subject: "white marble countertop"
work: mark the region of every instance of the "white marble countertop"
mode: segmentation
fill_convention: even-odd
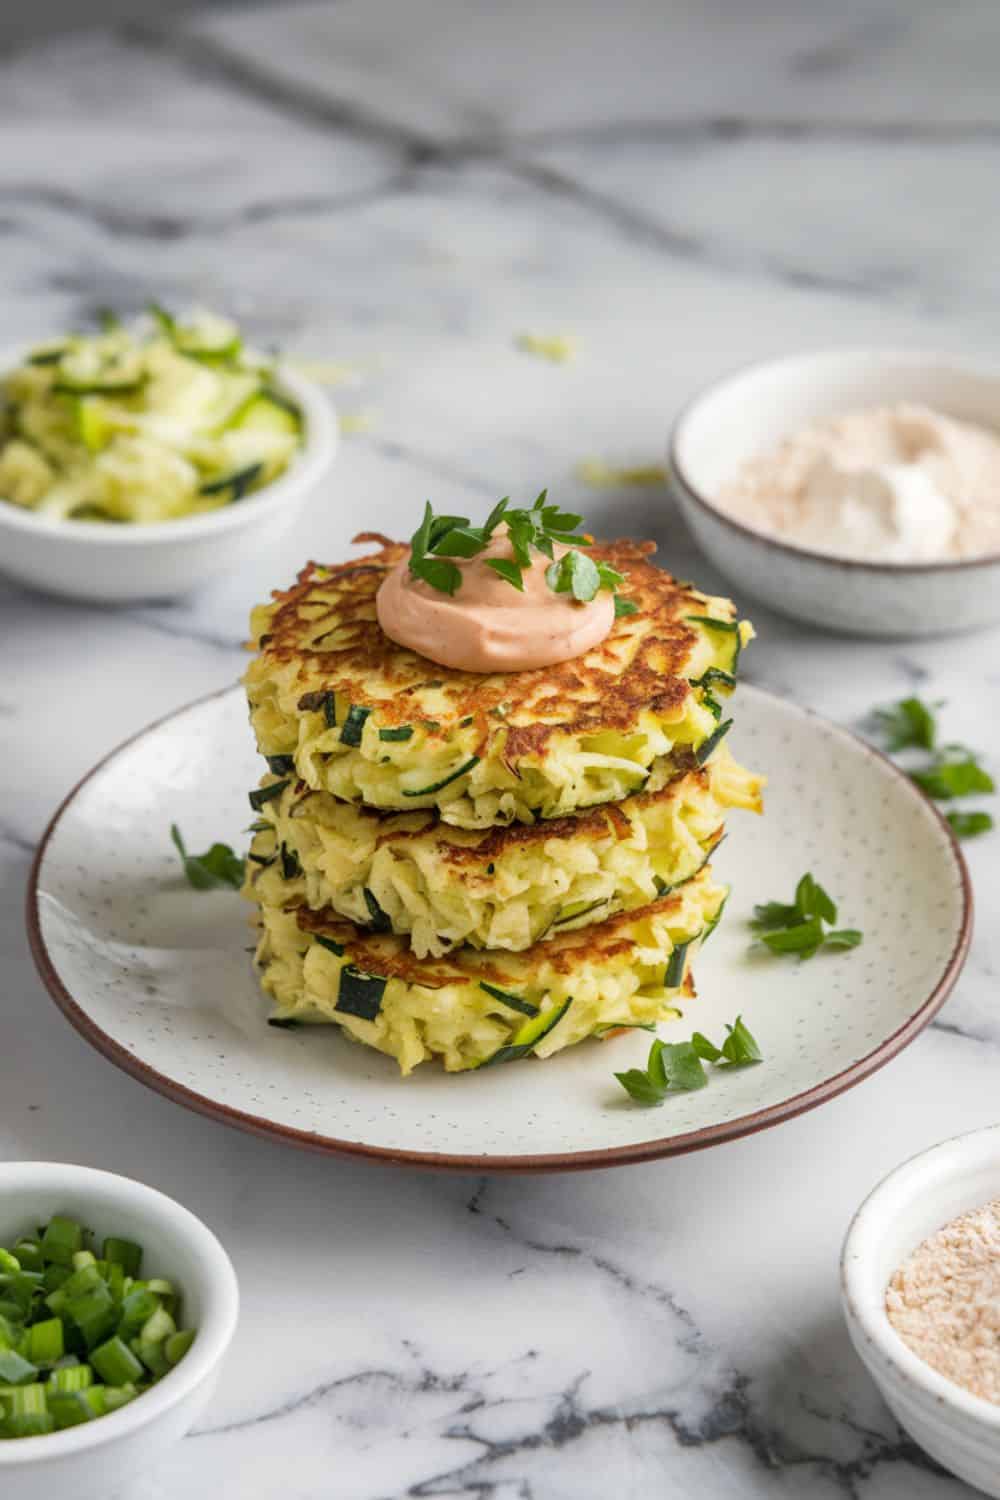
[[[0,64],[2,317],[9,340],[72,325],[98,305],[137,309],[148,297],[222,304],[294,352],[347,362],[357,373],[336,399],[371,426],[345,442],[331,488],[260,565],[197,600],[114,612],[79,608],[0,587],[3,905],[0,909],[0,1153],[97,1162],[156,1184],[204,1216],[234,1253],[244,1310],[228,1373],[201,1427],[125,1500],[333,1500],[459,1495],[485,1500],[594,1500],[671,1495],[946,1500],[967,1493],[904,1439],[850,1351],[837,1308],[836,1257],[847,1220],[865,1192],[890,1166],[936,1140],[996,1120],[999,835],[969,847],[980,921],[970,964],[939,1020],[886,1070],[821,1110],[738,1144],[651,1166],[563,1177],[474,1181],[316,1159],[229,1131],[175,1107],[111,1068],[67,1027],[33,972],[22,927],[22,890],[33,847],[56,803],[96,758],[143,723],[237,676],[247,607],[307,556],[341,555],[359,525],[400,532],[426,495],[445,508],[551,487],[562,501],[580,500],[596,530],[658,536],[668,565],[714,585],[660,489],[586,492],[572,472],[579,458],[658,462],[671,414],[690,390],[727,366],[770,352],[846,341],[993,351],[1000,325],[997,297],[1000,13],[990,1],[852,0],[835,7],[691,0],[564,3],[350,0],[225,14],[25,46]],[[948,701],[948,730],[991,753],[999,726],[1000,634],[887,648],[801,632],[760,608],[747,675],[847,723],[909,690]],[[518,353],[513,340],[524,329],[577,334],[580,357],[562,367]]]

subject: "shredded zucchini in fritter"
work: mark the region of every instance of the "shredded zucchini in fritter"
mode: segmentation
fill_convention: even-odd
[[[690,991],[688,970],[700,937],[711,929],[727,894],[706,869],[679,891],[655,904],[536,946],[522,955],[463,949],[445,959],[416,959],[400,937],[362,934],[345,922],[278,904],[264,904],[259,911],[262,931],[257,953],[263,987],[275,999],[277,1022],[337,1023],[354,1039],[395,1057],[403,1074],[436,1056],[448,1071],[468,1070],[493,1060],[513,1043],[528,1014],[498,997],[507,993],[538,1014],[559,1016],[558,1021],[530,1050],[540,1058],[615,1027],[651,1024],[677,1015],[676,1002]],[[682,960],[676,984],[666,984],[671,955],[677,951]]]
[[[724,744],[707,769],[680,774],[662,789],[627,799],[616,806],[524,827],[472,832],[433,822],[430,812],[379,814],[291,784],[260,808],[264,826],[254,837],[247,866],[246,895],[279,901],[282,881],[285,900],[321,910],[327,907],[361,926],[371,925],[373,909],[384,914],[394,932],[407,935],[417,956],[445,954],[459,944],[518,951],[577,926],[597,924],[617,912],[648,904],[697,873],[720,837],[726,809],[735,805],[759,810],[761,780],[736,764]]]

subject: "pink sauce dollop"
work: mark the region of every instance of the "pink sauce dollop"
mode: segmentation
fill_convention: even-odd
[[[454,595],[444,594],[409,572],[406,558],[389,573],[375,597],[378,623],[389,638],[441,665],[458,670],[487,674],[535,669],[579,657],[607,638],[614,624],[614,600],[611,591],[603,588],[590,603],[575,602],[570,594],[555,594],[544,579],[549,560],[535,553],[530,567],[523,571],[523,593],[485,565],[489,558],[513,559],[509,542],[505,536],[494,539],[483,552],[470,559],[453,559],[462,574],[462,583]],[[556,560],[570,549],[556,544],[554,549]]]

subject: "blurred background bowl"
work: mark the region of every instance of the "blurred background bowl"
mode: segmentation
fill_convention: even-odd
[[[337,418],[328,396],[319,386],[279,364],[274,379],[275,388],[297,404],[303,419],[303,444],[283,475],[240,500],[204,514],[148,524],[117,524],[45,519],[22,507],[0,501],[0,572],[27,586],[66,598],[106,604],[165,599],[187,593],[259,556],[290,526],[331,467],[338,443]],[[23,347],[0,356],[0,369],[10,369],[23,358]]]
[[[848,634],[883,638],[928,636],[974,629],[1000,621],[1000,555],[940,562],[905,564],[840,559],[801,547],[747,525],[718,507],[714,499],[747,459],[773,448],[789,434],[849,411],[904,402],[920,403],[950,416],[1000,431],[1000,369],[950,356],[862,349],[818,352],[759,363],[722,378],[694,398],[681,413],[673,428],[667,456],[671,480],[684,516],[701,548],[741,595],[751,595],[784,615]]]

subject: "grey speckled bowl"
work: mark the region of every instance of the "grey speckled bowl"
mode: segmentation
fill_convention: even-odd
[[[677,418],[667,454],[671,476],[684,515],[703,551],[739,590],[792,617],[854,635],[885,638],[927,636],[973,629],[1000,622],[1000,554],[959,561],[911,564],[842,560],[786,542],[741,522],[717,507],[713,498],[748,458],[772,447],[795,430],[861,407],[907,401],[924,404],[951,416],[1000,430],[1000,368],[944,355],[873,350],[840,350],[795,356],[755,365],[727,376],[694,398]]]

